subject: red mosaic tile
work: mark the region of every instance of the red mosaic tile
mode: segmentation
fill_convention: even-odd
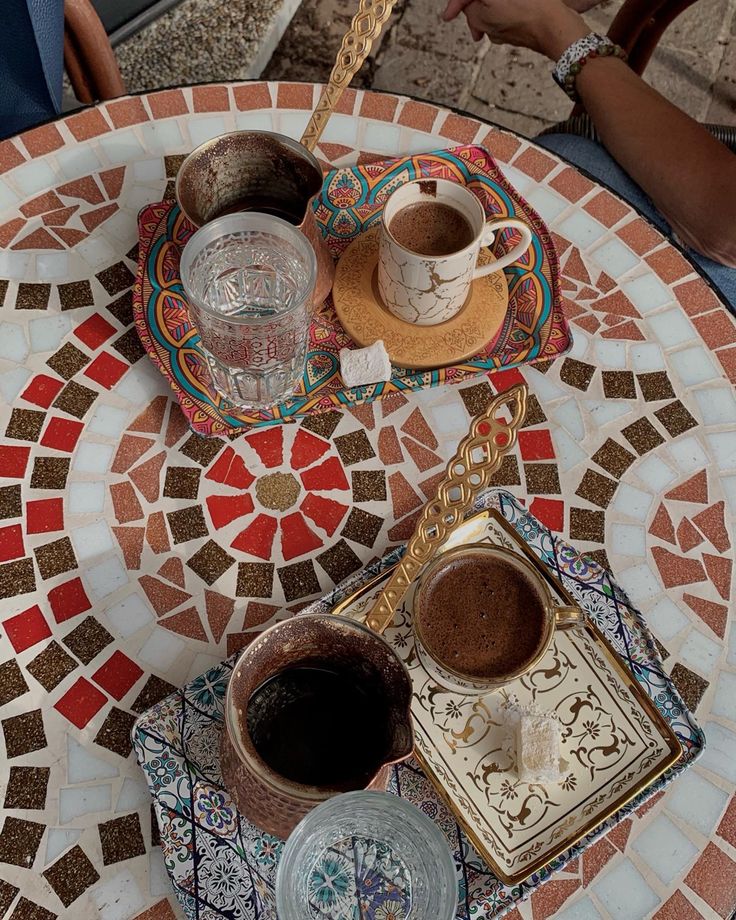
[[[106,701],[106,697],[84,677],[80,677],[54,705],[55,709],[63,715],[79,729],[83,729],[100,710]]]
[[[607,838],[603,837],[598,840],[584,852],[582,856],[583,876],[583,887],[588,887],[590,883],[617,852],[617,851]]]
[[[39,606],[35,605],[30,608],[6,620],[2,624],[8,638],[17,654],[22,652],[52,635],[51,630]]]
[[[56,622],[60,623],[72,618],[89,609],[92,605],[84,589],[81,579],[78,577],[50,589],[48,593],[48,598]]]
[[[23,479],[27,467],[30,451],[30,447],[13,446],[4,446],[0,445],[0,478],[4,478]]]
[[[159,621],[161,626],[188,638],[195,639],[207,643],[208,639],[199,615],[195,607],[192,607]]]
[[[265,560],[270,560],[272,547],[277,528],[277,521],[273,516],[266,514],[259,514],[245,529],[241,531],[231,543],[231,547]]]
[[[100,204],[104,201],[104,197],[98,185],[92,176],[85,177],[76,179],[58,187],[59,194],[68,197],[80,198],[91,204]]]
[[[388,537],[391,542],[405,542],[411,537],[414,532],[418,518],[422,512],[423,508],[418,509],[396,524],[388,530]]]
[[[469,144],[474,140],[479,128],[479,123],[472,119],[462,116],[454,114],[449,114],[445,119],[441,126],[440,131],[443,137],[448,137],[462,144]]]
[[[169,557],[159,569],[157,574],[182,588],[186,588],[186,579],[182,560],[178,557]]]
[[[631,208],[606,190],[602,190],[584,205],[584,209],[597,220],[606,227],[610,227],[617,223],[626,216],[630,214]]]
[[[716,355],[727,377],[732,383],[736,385],[736,348],[730,348],[717,351]]]
[[[563,312],[568,319],[569,320],[577,317],[586,312],[585,308],[581,307],[576,303],[566,297],[562,297],[562,306]]]
[[[58,227],[54,229],[54,233],[66,244],[67,248],[73,248],[81,241],[87,238],[88,234],[85,232],[71,228]]]
[[[240,652],[252,642],[259,633],[253,632],[238,632],[236,633],[229,633],[226,638],[226,642],[227,648],[226,652],[229,657]]]
[[[204,85],[202,86],[194,86],[192,89],[194,112],[202,112],[228,111],[230,107],[228,88],[223,85]]]
[[[429,501],[436,497],[439,485],[445,477],[445,471],[443,470],[418,483],[418,487],[427,500]]]
[[[63,203],[54,191],[48,191],[26,202],[20,206],[20,211],[28,218],[42,214],[46,212],[55,210],[63,207]]]
[[[591,283],[590,276],[578,249],[573,247],[564,264],[563,270],[565,275],[587,284]]]
[[[129,471],[128,476],[146,500],[150,503],[157,501],[160,493],[160,473],[166,458],[166,451],[162,451]]]
[[[426,132],[431,132],[439,111],[436,106],[409,100],[404,105],[399,116],[398,122],[399,124],[408,126],[416,130]]]
[[[270,109],[273,105],[270,90],[267,84],[263,83],[256,84],[247,84],[233,87],[235,103],[238,110],[245,111],[256,109]]]
[[[724,605],[687,593],[683,593],[683,600],[687,605],[693,611],[709,626],[712,631],[722,639],[724,638],[726,625],[728,617],[728,607]]]
[[[637,817],[640,818],[644,817],[664,796],[664,791],[660,791],[653,795],[643,804],[637,808],[636,813]]]
[[[633,304],[622,291],[616,291],[599,299],[591,305],[596,311],[613,314],[616,316],[625,317],[640,318],[640,314],[636,309]]]
[[[509,163],[521,146],[521,141],[513,135],[501,130],[494,128],[486,134],[480,143],[493,154],[494,159]]]
[[[677,529],[677,540],[682,551],[686,553],[703,542],[703,537],[687,518],[683,518],[680,523]]]
[[[674,295],[687,314],[692,317],[715,309],[721,306],[717,297],[706,281],[701,278],[674,286]]]
[[[49,233],[45,228],[41,227],[28,234],[12,245],[11,250],[23,251],[34,249],[40,249],[45,250],[50,249],[55,250],[59,250],[63,248],[62,244]]]
[[[675,500],[697,503],[707,503],[708,499],[708,494],[707,475],[704,469],[688,479],[683,483],[666,493],[665,498]]]
[[[412,412],[401,427],[401,431],[411,436],[434,451],[438,446],[438,441],[420,410],[417,406]]]
[[[109,659],[92,674],[92,680],[96,683],[111,696],[120,701],[142,676],[143,672],[139,666],[119,650],[113,653]]]
[[[245,440],[248,445],[255,450],[264,466],[268,468],[273,468],[279,466],[283,463],[283,427],[273,427],[247,436]]]
[[[146,529],[146,540],[154,553],[157,555],[170,550],[170,544],[166,524],[163,513],[159,511],[148,517]]]
[[[4,248],[8,246],[26,224],[25,218],[16,218],[0,225],[0,247]]]
[[[588,286],[584,286],[576,296],[576,300],[585,302],[598,299],[599,295],[598,291]]]
[[[685,883],[697,894],[722,918],[730,917],[736,906],[736,863],[711,841],[685,879]]]
[[[318,526],[330,536],[334,534],[348,510],[348,506],[334,500],[310,492],[305,497],[300,506],[300,510]]]
[[[183,435],[189,431],[188,421],[179,406],[177,402],[172,402],[167,425],[165,437],[165,447],[171,447],[179,441]]]
[[[518,367],[506,370],[494,372],[490,378],[490,380],[497,393],[503,392],[516,385],[524,383],[524,378]]]
[[[158,902],[151,907],[141,913],[136,915],[132,920],[176,920],[176,916],[168,901],[164,899]]]
[[[277,107],[280,109],[311,109],[313,106],[313,89],[311,85],[294,83],[279,83],[277,90]]]
[[[123,554],[125,565],[128,570],[136,570],[140,568],[144,542],[145,528],[137,526],[116,527],[111,527]]]
[[[281,520],[281,544],[283,559],[287,561],[315,550],[323,546],[323,541],[307,524],[301,512],[294,512],[285,516]]]
[[[518,438],[522,459],[527,461],[534,460],[541,460],[554,459],[555,455],[554,447],[549,430],[526,430],[519,431]]]
[[[693,522],[718,551],[722,553],[730,548],[730,539],[726,528],[724,515],[725,509],[725,503],[721,501],[698,513],[692,518]]]
[[[78,141],[83,141],[98,136],[111,130],[110,126],[103,116],[100,110],[94,108],[90,108],[78,114],[67,116],[65,119],[65,123],[71,132]]]
[[[113,508],[117,521],[122,524],[142,519],[143,517],[143,511],[133,488],[129,482],[112,483],[109,488],[113,504]]]
[[[673,545],[676,543],[674,526],[670,516],[664,505],[661,503],[649,527],[649,533]]]
[[[235,452],[232,447],[227,446],[214,463],[206,473],[205,478],[211,481],[225,483],[228,472],[235,456]]]
[[[736,848],[736,795],[734,795],[731,800],[727,809],[717,829],[717,834],[727,841]]]
[[[548,182],[550,186],[570,201],[577,201],[592,190],[595,186],[593,182],[582,174],[577,170],[571,167],[565,167],[561,172]]]
[[[621,317],[613,313],[608,313],[603,317],[603,321],[608,327],[619,325],[626,321]]]
[[[420,472],[425,472],[435,467],[439,464],[443,462],[442,458],[432,451],[420,444],[410,438],[404,437],[401,440],[406,450],[416,465]]]
[[[281,608],[277,605],[249,601],[247,605],[242,628],[247,629],[254,628],[263,624],[272,618]]]
[[[556,162],[552,158],[532,147],[528,147],[527,149],[517,156],[513,162],[515,167],[537,181],[544,179],[552,169],[556,167]]]
[[[354,406],[349,409],[350,414],[358,420],[366,430],[374,430],[376,422],[373,403],[367,403],[359,406]]]
[[[205,589],[206,616],[215,641],[219,643],[232,617],[234,610],[234,600],[219,593],[214,591]]]
[[[628,840],[633,824],[632,818],[628,818],[622,821],[607,833],[606,837],[619,851],[623,852],[628,842]]]
[[[63,499],[59,497],[47,499],[28,501],[26,505],[26,530],[28,534],[33,534],[59,531],[64,529]]]
[[[151,575],[144,575],[139,577],[139,582],[150,602],[153,609],[158,617],[172,610],[191,598],[191,594],[174,586],[170,585]]]
[[[588,315],[575,320],[575,324],[592,334],[596,332],[600,328],[601,324],[599,320],[594,316]]]
[[[188,113],[188,107],[184,94],[181,89],[170,89],[147,94],[146,100],[155,120]]]
[[[250,494],[244,493],[236,496],[206,496],[206,502],[212,523],[216,529],[220,529],[238,518],[250,513],[254,510],[254,504]]]
[[[388,476],[388,483],[391,496],[394,517],[398,520],[410,512],[424,504],[423,499],[418,496],[410,484],[401,472],[397,471]]]
[[[112,203],[85,213],[81,215],[81,219],[89,233],[90,233],[98,226],[118,210],[118,204]]]
[[[122,128],[141,123],[149,120],[149,116],[144,107],[141,97],[132,97],[108,102],[107,101],[105,108],[110,119],[116,128]]]
[[[617,285],[617,282],[604,272],[601,272],[596,282],[596,286],[601,292],[607,293],[614,289]]]
[[[702,557],[708,577],[712,582],[721,598],[727,601],[730,600],[731,592],[732,559],[726,557],[703,553]]]
[[[560,235],[553,231],[550,231],[550,236],[559,259],[572,246],[571,242]]]
[[[378,451],[381,462],[386,466],[403,462],[403,455],[395,429],[392,425],[381,430],[378,437]]]
[[[11,139],[0,142],[0,173],[4,173],[25,162],[25,158],[16,145]]]
[[[408,404],[408,400],[401,392],[396,392],[382,399],[379,404],[383,418],[385,418],[402,407],[403,406]]]
[[[5,562],[25,556],[22,529],[20,524],[15,524],[0,528],[0,562]]]
[[[702,920],[702,915],[680,891],[676,891],[653,916],[652,920]]]
[[[671,284],[693,273],[694,269],[690,263],[673,246],[668,246],[647,256],[645,260],[663,281]]]
[[[693,319],[693,323],[709,348],[714,349],[736,342],[736,325],[731,315],[722,309],[705,314],[701,314]]]
[[[564,505],[561,500],[541,498],[537,497],[531,502],[530,509],[531,513],[540,521],[553,531],[558,532],[562,532],[564,525]]]
[[[398,99],[394,96],[387,94],[368,93],[363,96],[359,112],[360,117],[375,119],[390,123],[392,122],[398,103]]]
[[[329,443],[305,430],[300,428],[297,432],[292,448],[291,453],[290,466],[294,469],[302,469],[310,465],[320,459],[329,448]]]
[[[357,96],[356,90],[347,87],[343,92],[340,98],[334,108],[334,112],[337,113],[351,115],[354,113]]]
[[[701,582],[707,578],[702,565],[698,560],[686,558],[675,554],[659,546],[654,546],[651,551],[663,582],[666,588]]]
[[[643,341],[645,337],[634,321],[630,320],[619,325],[612,329],[604,330],[601,334],[603,338],[632,340],[633,341]]]
[[[575,859],[571,860],[563,867],[561,871],[567,874],[579,874],[580,868],[580,857]]]
[[[79,421],[57,417],[52,417],[48,422],[40,442],[43,445],[61,451],[71,453],[75,447],[84,427]]]
[[[98,177],[103,185],[109,199],[113,200],[117,199],[120,193],[124,180],[126,168],[124,165],[99,172]]]
[[[49,376],[45,374],[36,374],[21,395],[23,399],[40,407],[48,409],[64,385],[63,381]]]
[[[59,208],[44,214],[41,219],[46,226],[55,227],[63,227],[71,217],[76,213],[80,206],[78,205],[73,205],[67,207]]]
[[[102,352],[84,369],[84,375],[108,389],[112,389],[115,385],[129,369],[129,365],[120,360],[107,352]]]
[[[546,920],[554,915],[569,898],[579,890],[581,883],[579,879],[555,879],[546,882],[543,886],[533,893],[531,897],[532,915],[535,920]]]
[[[329,163],[333,164],[338,160],[352,153],[353,148],[340,144],[321,141],[318,146]]]
[[[342,464],[336,457],[331,457],[319,465],[304,471],[300,475],[304,488],[311,491],[347,490],[349,486]]]
[[[637,217],[616,231],[617,236],[633,251],[640,256],[650,251],[662,242],[663,238],[661,234],[644,219]]]
[[[155,443],[153,439],[131,435],[123,434],[111,467],[111,471],[115,473],[121,473],[125,472]]]

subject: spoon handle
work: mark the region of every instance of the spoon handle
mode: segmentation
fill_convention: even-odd
[[[397,0],[360,0],[359,8],[352,20],[350,27],[343,37],[328,83],[324,86],[320,99],[312,114],[300,142],[312,152],[344,90],[348,86],[368,55],[375,39],[380,35],[383,25],[388,19]]]
[[[440,483],[435,499],[427,503],[402,558],[366,618],[367,626],[381,634],[392,622],[396,609],[420,569],[427,563],[457,525],[461,523],[477,495],[488,486],[491,477],[498,468],[503,457],[516,443],[518,430],[526,415],[528,390],[526,384],[521,383],[495,397],[484,412],[473,420],[469,432],[459,445],[456,454],[448,463],[444,480]],[[498,411],[507,406],[511,412],[510,421],[495,418]]]

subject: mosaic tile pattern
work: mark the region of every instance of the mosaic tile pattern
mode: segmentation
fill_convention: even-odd
[[[472,142],[485,144],[550,227],[560,257],[566,313],[576,333],[573,351],[559,363],[384,402],[226,441],[209,442],[190,434],[162,379],[142,356],[130,328],[137,211],[168,195],[181,158],[196,144],[227,129],[265,127],[299,137],[318,89],[307,86],[244,84],[161,92],[91,108],[0,145],[0,515],[0,727],[4,746],[0,835],[0,911],[15,920],[62,917],[159,920],[179,915],[168,887],[145,786],[131,755],[130,730],[136,714],[249,641],[258,630],[295,609],[407,536],[473,414],[496,392],[524,377],[531,389],[530,413],[516,452],[505,460],[495,479],[525,499],[535,516],[613,569],[654,630],[673,681],[696,711],[710,743],[703,760],[640,814],[626,820],[511,914],[524,919],[589,917],[726,918],[736,906],[736,635],[729,621],[736,489],[736,325],[716,295],[684,258],[627,206],[555,157],[512,135],[423,103],[346,91],[316,153],[330,165]]]

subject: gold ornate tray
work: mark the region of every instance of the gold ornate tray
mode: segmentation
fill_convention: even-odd
[[[554,643],[536,669],[502,690],[480,699],[452,693],[434,685],[415,654],[410,614],[414,588],[412,584],[397,610],[393,623],[384,634],[407,665],[414,682],[413,712],[416,735],[415,755],[455,815],[478,852],[503,882],[514,886],[553,860],[645,789],[681,756],[681,748],[676,736],[634,677],[626,670],[596,626],[588,620],[584,628],[556,632]],[[560,784],[522,784],[516,775],[511,757],[504,750],[505,731],[500,706],[509,695],[557,713],[563,725],[562,755],[569,765]],[[552,577],[496,510],[487,510],[474,515],[458,526],[439,552],[473,541],[504,546],[527,557],[547,580],[560,604],[576,603],[556,577]],[[332,612],[363,620],[393,569],[389,569],[336,606]]]

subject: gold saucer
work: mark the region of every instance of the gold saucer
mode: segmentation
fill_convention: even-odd
[[[338,262],[332,292],[336,313],[345,330],[359,346],[365,347],[382,338],[393,366],[420,370],[433,369],[458,363],[479,354],[497,334],[503,324],[508,304],[508,287],[503,270],[474,280],[467,302],[456,316],[442,324],[423,326],[406,322],[395,317],[382,304],[376,282],[380,228],[376,227],[358,236],[346,250]],[[484,264],[493,258],[487,250],[481,250],[480,263]]]

